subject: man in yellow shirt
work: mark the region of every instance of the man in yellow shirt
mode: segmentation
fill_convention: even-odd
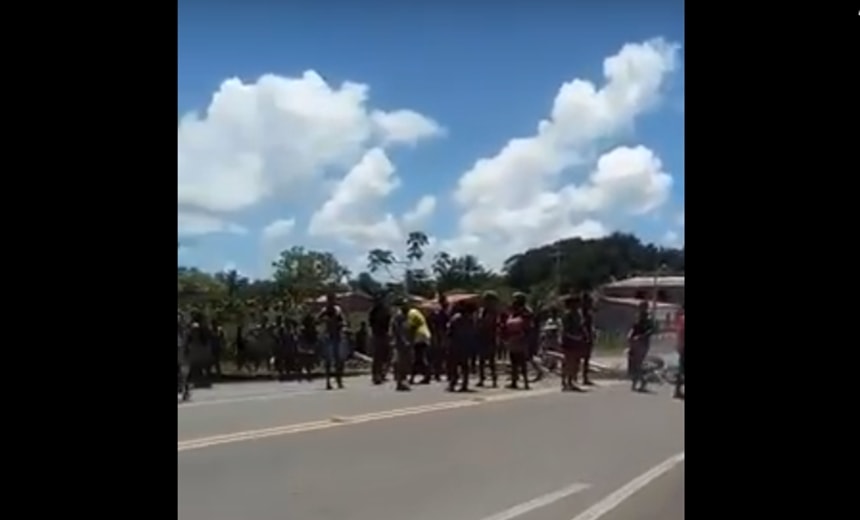
[[[400,308],[401,312],[405,318],[406,334],[406,338],[413,354],[409,380],[410,385],[415,383],[415,378],[420,372],[423,377],[419,384],[429,384],[431,379],[427,356],[428,349],[431,341],[431,333],[424,314],[419,310],[413,307],[405,297],[401,302]]]

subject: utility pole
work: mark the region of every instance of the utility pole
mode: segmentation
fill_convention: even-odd
[[[653,276],[653,288],[651,305],[651,309],[652,319],[656,319],[657,303],[659,288],[659,280],[663,272],[666,270],[667,266],[664,264],[660,264],[655,270]]]
[[[409,276],[410,272],[411,262],[406,262],[405,267],[403,282],[404,292],[405,292],[407,301],[411,302],[411,296],[409,292]]]

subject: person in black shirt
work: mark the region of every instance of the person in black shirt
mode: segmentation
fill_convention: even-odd
[[[586,386],[593,386],[594,384],[590,379],[590,360],[593,352],[595,337],[593,300],[589,291],[584,291],[581,297],[581,311],[584,343],[583,345],[582,372],[582,383]]]
[[[447,369],[448,391],[454,392],[459,381],[460,385],[459,392],[469,392],[469,355],[477,340],[477,326],[475,320],[476,305],[469,301],[462,301],[455,305],[455,311],[450,320],[448,329],[449,339],[449,353]]]
[[[628,334],[628,370],[631,380],[631,388],[633,391],[646,392],[647,381],[643,372],[642,367],[644,361],[647,356],[650,349],[650,341],[655,329],[655,325],[649,311],[649,305],[647,301],[640,301],[638,308],[638,315]]]
[[[448,338],[448,324],[451,314],[449,304],[445,295],[441,293],[438,298],[438,308],[434,309],[430,316],[429,325],[431,332],[431,343],[428,353],[428,358],[430,373],[434,380],[440,382],[445,362]]]
[[[679,357],[679,371],[676,378],[674,397],[680,399],[684,399],[685,375],[685,308],[683,304],[677,319],[677,350]]]
[[[313,380],[313,368],[317,361],[317,352],[319,337],[317,326],[317,322],[315,317],[309,309],[302,317],[297,351],[297,362],[299,366],[299,372],[304,372],[308,381]]]
[[[178,351],[177,366],[178,370],[177,375],[178,393],[182,395],[182,400],[187,401],[190,397],[190,385],[187,378],[188,370],[188,357],[186,349],[186,335],[184,319],[181,313],[179,313],[177,327]]]
[[[471,350],[478,353],[479,362],[478,371],[479,380],[476,386],[483,387],[486,381],[485,372],[488,369],[491,382],[493,388],[497,388],[498,384],[496,360],[500,341],[499,340],[501,321],[499,310],[499,300],[497,294],[492,291],[486,291],[482,296],[482,306],[477,312],[477,331],[475,340],[476,344]]]
[[[187,388],[196,387],[207,387],[211,385],[206,375],[206,369],[211,363],[211,334],[202,312],[197,311],[192,314],[191,324],[186,334],[183,349],[188,360],[189,367],[186,382]]]
[[[368,314],[368,320],[370,328],[372,345],[372,384],[378,385],[385,382],[391,357],[391,344],[390,331],[392,315],[385,293],[379,293],[374,296],[374,303]]]
[[[562,318],[562,348],[564,356],[562,379],[562,391],[582,391],[575,383],[575,378],[577,374],[582,356],[585,337],[579,297],[571,295],[565,298],[564,302],[565,308]]]
[[[355,334],[355,350],[362,354],[367,355],[367,351],[368,339],[369,334],[367,326],[367,322],[363,321],[360,324],[358,329]]]

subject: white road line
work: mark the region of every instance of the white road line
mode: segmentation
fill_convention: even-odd
[[[316,394],[322,393],[322,390],[306,390],[302,391],[286,392],[267,394],[262,394],[231,398],[226,398],[198,401],[193,401],[182,403],[177,403],[179,412],[180,410],[199,407],[254,401],[264,401]]]
[[[488,395],[482,400],[473,399],[454,401],[444,401],[423,405],[350,416],[334,416],[326,420],[280,426],[256,430],[245,431],[200,438],[178,441],[178,452],[243,441],[253,440],[330,428],[346,426],[381,420],[427,413],[470,406],[478,406],[495,402],[554,394],[558,393],[558,389],[538,389],[528,392],[513,392],[494,395]]]
[[[678,464],[684,461],[685,456],[684,451],[673,456],[642,474],[598,502],[585,511],[576,516],[571,520],[597,520],[614,509],[637,492],[673,468]]]
[[[566,487],[517,505],[506,510],[497,513],[481,520],[511,520],[537,509],[542,508],[569,496],[591,487],[587,484],[583,483],[575,483]]]
[[[254,394],[246,396],[219,398],[208,400],[184,402],[185,403],[177,402],[178,411],[199,407],[258,401],[265,401],[312,395],[318,395],[327,394],[322,388],[310,390],[285,391],[261,394]],[[621,381],[607,380],[600,383],[601,387],[614,386],[624,383]],[[479,401],[487,400],[487,396],[479,395],[472,398]],[[538,392],[544,390],[543,388],[537,388]],[[510,394],[517,396],[517,393],[511,392]],[[377,391],[372,395],[378,395]]]

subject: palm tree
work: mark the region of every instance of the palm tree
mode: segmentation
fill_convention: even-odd
[[[424,255],[423,248],[429,244],[429,240],[426,234],[420,231],[414,231],[409,233],[406,241],[407,249],[407,259],[410,263],[421,260]]]
[[[368,262],[368,268],[371,273],[375,273],[381,269],[383,269],[390,274],[391,265],[398,263],[392,252],[388,250],[378,249],[373,249],[367,254]]]

